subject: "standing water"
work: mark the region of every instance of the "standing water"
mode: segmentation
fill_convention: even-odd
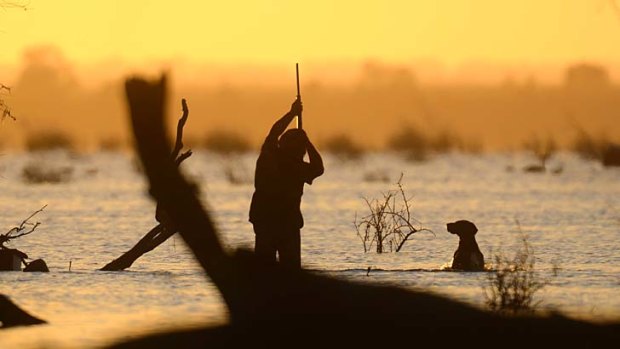
[[[443,155],[426,162],[410,162],[384,154],[371,154],[358,161],[343,162],[327,156],[325,174],[305,189],[302,206],[306,223],[302,233],[302,261],[305,268],[344,279],[393,285],[445,295],[483,307],[487,273],[443,272],[458,244],[458,238],[446,231],[446,223],[466,218],[476,224],[480,232],[475,236],[487,262],[500,249],[510,257],[519,246],[519,226],[535,250],[537,271],[551,282],[538,294],[543,306],[577,317],[593,320],[620,318],[620,191],[620,169],[605,169],[596,163],[584,161],[569,154],[559,154],[551,166],[563,166],[561,173],[525,173],[518,169],[530,162],[526,155]],[[155,225],[153,202],[147,197],[145,181],[131,155],[108,153],[84,155],[51,152],[38,154],[4,154],[0,160],[0,232],[4,233],[45,204],[49,206],[33,219],[42,223],[33,234],[17,239],[10,246],[47,261],[51,273],[0,272],[0,292],[34,315],[50,322],[46,325],[0,330],[0,348],[94,347],[160,330],[226,322],[228,317],[222,299],[177,235],[138,260],[127,272],[105,272],[95,271],[130,248]],[[203,202],[215,217],[223,242],[231,248],[253,247],[252,225],[247,221],[256,153],[230,159],[199,151],[183,165],[187,176],[201,185]],[[413,197],[413,216],[435,233],[416,233],[399,253],[365,253],[353,224],[356,216],[368,214],[363,198],[380,198],[384,191],[391,190],[402,172],[404,190]],[[22,177],[22,168],[33,163],[43,166],[72,167],[70,180],[56,184],[28,184]]]

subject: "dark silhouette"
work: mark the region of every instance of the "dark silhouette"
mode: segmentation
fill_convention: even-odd
[[[21,271],[21,266],[23,263],[24,267],[23,272],[30,272],[34,271],[43,272],[49,272],[46,262],[42,259],[37,259],[30,262],[27,261],[29,255],[17,249],[13,249],[5,247],[0,244],[0,271]],[[3,236],[0,234],[0,242]]]
[[[126,82],[126,89],[137,148],[150,184],[150,192],[175,224],[181,236],[220,292],[229,312],[230,323],[226,325],[159,334],[115,345],[114,348],[197,348],[228,347],[232,348],[297,347],[388,348],[395,345],[429,343],[438,348],[450,346],[488,348],[507,347],[541,347],[552,343],[556,347],[595,347],[619,341],[620,337],[620,324],[593,324],[560,317],[503,317],[436,295],[393,287],[349,282],[302,270],[292,270],[277,263],[267,263],[248,252],[241,251],[233,255],[224,250],[208,211],[202,206],[193,189],[169,158],[169,146],[164,125],[165,95],[165,79],[152,83],[139,79],[131,79]]]
[[[557,145],[553,139],[548,137],[549,138],[544,139],[536,137],[531,137],[528,141],[524,143],[524,147],[531,152],[538,160],[540,164],[529,165],[523,168],[523,172],[534,173],[542,173],[547,171],[547,163],[549,159],[553,156],[557,149]]]
[[[171,221],[167,217],[165,213],[158,204],[156,211],[155,218],[160,223],[150,230],[136,245],[116,259],[110,262],[100,269],[102,271],[120,271],[128,268],[140,257],[156,248],[177,232],[176,229]],[[177,129],[175,146],[170,155],[176,166],[178,166],[186,159],[192,155],[191,149],[182,153],[183,145],[183,130],[189,114],[189,110],[185,99],[182,99],[182,107],[183,113],[177,124]]]
[[[0,328],[5,328],[17,326],[23,326],[30,325],[43,324],[47,322],[31,315],[12,302],[7,296],[0,294]]]
[[[447,230],[451,233],[457,235],[459,238],[459,245],[453,256],[451,268],[457,270],[476,271],[480,271],[484,270],[484,257],[479,248],[474,236],[478,230],[474,223],[466,220],[460,220],[455,222],[447,224]]]
[[[302,103],[298,98],[292,105],[290,110],[273,125],[262,146],[260,154],[256,164],[255,179],[255,191],[253,195],[249,215],[249,219],[253,224],[255,235],[255,254],[267,261],[275,261],[278,253],[280,263],[292,268],[301,268],[301,255],[300,230],[304,224],[300,206],[304,183],[312,184],[313,180],[324,173],[322,158],[306,134],[302,129],[291,129],[285,132],[291,121],[302,113]],[[303,161],[303,157],[308,152],[309,163]]]
[[[609,144],[606,148],[603,153],[603,165],[607,167],[620,166],[620,144]]]
[[[46,262],[42,259],[37,259],[30,262],[29,262],[23,270],[25,272],[49,272],[48,266],[47,266]]]
[[[22,263],[25,267],[24,271],[35,271],[48,272],[49,270],[44,260],[38,259],[31,262],[27,262],[28,256],[27,254],[17,249],[8,248],[4,244],[16,239],[29,235],[36,231],[37,227],[42,223],[39,222],[33,223],[29,221],[48,206],[44,205],[41,209],[37,210],[25,219],[18,225],[9,229],[9,231],[3,234],[0,234],[0,271],[20,271]]]
[[[609,72],[605,67],[598,64],[586,63],[580,63],[569,66],[564,73],[564,86],[569,89],[574,89],[586,91],[590,90],[590,92],[593,90],[607,89],[611,87],[612,83]]]
[[[24,260],[28,258],[27,254],[17,249],[13,249],[5,247],[0,243],[0,271],[17,271],[21,270],[21,265]],[[2,239],[1,235],[0,239]]]

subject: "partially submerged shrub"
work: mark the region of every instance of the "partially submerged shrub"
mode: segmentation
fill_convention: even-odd
[[[420,130],[410,125],[396,132],[388,141],[388,149],[398,152],[403,153],[408,159],[416,161],[422,161],[427,159],[429,155],[429,151],[431,150],[429,138]]]
[[[37,162],[32,162],[25,166],[22,171],[22,177],[25,182],[34,184],[45,183],[62,183],[67,182],[71,179],[73,172],[73,168],[65,166],[55,167],[46,165],[45,163]]]
[[[332,137],[326,140],[323,145],[323,149],[328,152],[334,155],[343,160],[351,160],[358,159],[362,156],[363,152],[362,148],[357,144],[348,136],[344,134],[340,134]]]
[[[120,138],[116,137],[105,137],[99,140],[99,150],[109,152],[117,152],[121,150],[123,148],[124,144]]]
[[[206,149],[218,153],[223,154],[242,153],[251,150],[250,143],[244,137],[237,133],[232,131],[214,131],[207,135],[204,145]]]
[[[524,143],[524,148],[529,151],[533,153],[540,163],[536,165],[527,166],[524,170],[527,172],[542,172],[546,171],[547,161],[553,156],[557,149],[556,142],[550,137],[543,139],[533,136]]]
[[[224,175],[227,180],[230,184],[235,185],[251,184],[253,180],[253,177],[250,171],[244,165],[240,158],[236,156],[226,157],[225,161],[222,163],[222,167]]]
[[[414,226],[419,223],[412,215],[411,209],[412,199],[406,196],[402,183],[402,175],[396,184],[397,188],[383,193],[381,199],[372,199],[364,198],[366,204],[370,212],[366,215],[358,219],[357,214],[354,221],[358,237],[362,240],[364,252],[369,252],[374,245],[377,253],[390,252],[399,252],[410,237],[415,233],[422,231],[433,232],[427,229]]]
[[[579,129],[577,135],[573,141],[571,148],[573,151],[583,158],[588,159],[600,159],[602,154],[602,141],[595,139],[587,133],[583,129]]]
[[[491,272],[487,274],[486,283],[484,287],[486,304],[490,310],[496,312],[508,315],[516,315],[534,312],[540,303],[535,297],[536,293],[546,286],[550,282],[538,273],[535,268],[535,256],[534,251],[528,240],[528,237],[522,233],[519,226],[520,239],[521,244],[515,252],[514,256],[511,258],[507,256],[501,251],[493,255],[493,268]]]
[[[595,137],[586,131],[581,127],[577,125],[576,130],[577,134],[571,147],[573,151],[583,158],[593,160],[600,161],[605,166],[620,166],[620,145],[613,142],[608,138],[602,135]]]
[[[605,149],[603,153],[602,162],[603,165],[607,167],[613,166],[616,167],[620,166],[620,144],[609,144]]]
[[[583,158],[600,161],[602,160],[606,149],[610,146],[611,142],[604,136],[595,137],[591,134],[581,127],[577,126],[576,129],[576,136],[571,147],[573,151]]]
[[[468,139],[470,140],[464,140],[461,144],[459,150],[462,152],[472,154],[480,154],[485,150],[484,145],[481,140],[472,139]]]
[[[455,135],[452,131],[448,130],[443,130],[434,137],[429,141],[429,147],[434,151],[440,153],[444,153],[456,150],[461,148],[462,142],[460,138]]]
[[[50,131],[46,132],[41,132],[28,134],[26,140],[26,149],[29,151],[36,151],[51,150],[62,149],[69,150],[73,149],[73,142],[69,136],[59,131]]]
[[[366,182],[382,182],[386,183],[390,181],[390,178],[388,174],[383,170],[377,169],[379,170],[371,171],[364,173],[363,180]]]
[[[456,151],[473,154],[480,154],[483,150],[483,144],[478,140],[471,140],[473,139],[466,140],[458,135],[454,132],[448,129],[444,129],[429,140],[430,144],[429,146],[432,151],[436,153],[446,153]]]
[[[24,236],[29,235],[35,231],[37,227],[42,223],[38,222],[31,222],[30,220],[39,213],[43,211],[47,206],[47,204],[35,211],[25,219],[18,225],[11,228],[5,233],[0,235],[0,249],[5,249],[9,247],[3,245],[6,243],[10,243],[12,239],[13,240]]]
[[[390,137],[387,145],[388,149],[404,154],[407,159],[417,161],[423,161],[428,159],[433,153],[438,154],[456,151],[471,153],[478,153],[482,152],[483,148],[481,143],[477,141],[467,141],[460,137],[454,132],[448,129],[444,129],[433,135],[424,132],[416,127],[409,125],[399,130]]]

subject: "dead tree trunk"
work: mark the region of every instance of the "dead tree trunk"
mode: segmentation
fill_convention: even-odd
[[[123,270],[130,267],[136,260],[146,253],[151,251],[161,244],[174,234],[176,231],[166,229],[162,224],[158,224],[147,233],[136,245],[116,259],[112,261],[99,270],[104,271],[116,271]]]
[[[139,258],[143,255],[151,251],[160,245],[173,235],[175,234],[177,230],[167,217],[167,215],[158,205],[156,209],[156,219],[160,223],[153,228],[132,248],[100,269],[102,271],[119,271],[129,268]],[[178,122],[175,146],[170,155],[170,159],[178,166],[192,154],[191,150],[181,153],[183,146],[182,138],[184,126],[187,120],[189,112],[185,98],[182,102],[183,115]]]
[[[229,311],[230,325],[160,334],[115,346],[119,349],[165,347],[202,348],[210,347],[288,347],[292,346],[315,347],[350,347],[369,348],[401,346],[405,343],[432,343],[437,347],[461,347],[472,342],[482,348],[495,348],[509,336],[511,340],[509,347],[524,348],[540,343],[551,343],[556,347],[603,347],[620,340],[620,324],[592,324],[570,319],[557,315],[546,317],[527,316],[512,318],[500,316],[457,301],[433,294],[390,286],[348,281],[302,270],[292,270],[281,267],[278,263],[266,263],[249,253],[239,252],[233,255],[227,252],[218,238],[218,233],[209,213],[195,194],[193,185],[186,180],[167,156],[170,150],[164,124],[166,78],[154,83],[136,78],[126,81],[126,92],[136,144],[150,187],[150,193],[164,210],[206,273],[221,293]],[[371,329],[372,334],[366,335],[364,329]],[[407,338],[398,334],[412,334]]]

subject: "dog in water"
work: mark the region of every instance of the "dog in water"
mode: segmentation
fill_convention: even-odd
[[[480,271],[484,270],[484,257],[479,248],[474,236],[478,230],[476,226],[472,222],[465,220],[461,220],[447,224],[447,232],[458,235],[460,240],[459,241],[458,249],[455,251],[451,267],[453,269],[469,271]]]
[[[303,269],[292,270],[277,263],[263,261],[250,251],[239,251],[233,254],[221,241],[211,214],[201,203],[194,186],[186,180],[170,157],[171,144],[166,137],[169,133],[164,126],[165,114],[166,78],[153,83],[143,79],[131,79],[126,82],[126,90],[136,146],[149,182],[151,194],[166,213],[198,262],[219,292],[228,311],[228,323],[206,327],[154,334],[115,345],[109,349],[193,348],[292,348],[367,348],[411,346],[412,338],[417,343],[429,343],[438,348],[507,348],[555,347],[562,348],[609,347],[609,343],[620,343],[620,322],[606,325],[583,322],[558,316],[542,317],[527,315],[520,317],[507,317],[441,296],[421,291],[367,282],[357,282]]]

